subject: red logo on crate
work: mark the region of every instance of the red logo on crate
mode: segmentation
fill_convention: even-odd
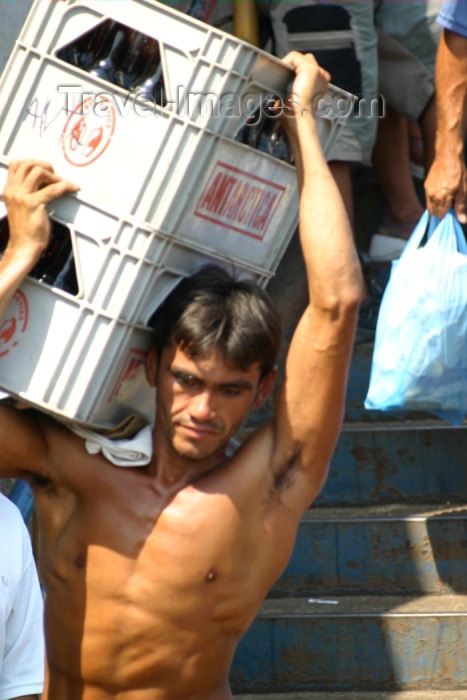
[[[247,172],[223,162],[218,161],[213,168],[208,178],[207,183],[195,208],[195,215],[206,220],[255,239],[262,240],[285,191],[285,187]]]
[[[0,324],[0,358],[6,355],[18,345],[19,337],[27,328],[29,312],[27,298],[21,290],[17,290],[5,315],[7,317]]]
[[[125,383],[136,379],[140,371],[146,360],[147,352],[134,348],[128,352],[128,354],[123,365],[122,370],[112,391],[108,399],[108,403],[112,401],[114,397],[118,396],[122,388]]]
[[[66,160],[71,164],[79,167],[86,166],[96,161],[106,150],[112,138],[115,127],[115,111],[110,95],[101,94],[97,102],[93,96],[89,96],[78,105],[68,119],[61,136],[61,144]]]

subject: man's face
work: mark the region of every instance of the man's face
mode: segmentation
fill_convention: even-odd
[[[156,427],[161,429],[170,449],[180,456],[193,460],[204,460],[211,457],[220,458],[228,441],[240,427],[249,409],[260,405],[264,399],[260,377],[260,364],[256,363],[246,371],[230,368],[216,350],[206,356],[192,357],[173,344],[163,350],[158,364],[156,376],[157,396]]]

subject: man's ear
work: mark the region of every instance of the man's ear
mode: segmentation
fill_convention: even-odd
[[[257,391],[256,396],[253,402],[252,407],[254,409],[260,408],[267,399],[271,393],[275,385],[278,375],[278,369],[275,365],[260,381]]]
[[[153,349],[151,349],[147,356],[145,363],[145,375],[148,382],[150,386],[155,387],[156,385],[156,375],[158,362],[157,357],[156,351]]]

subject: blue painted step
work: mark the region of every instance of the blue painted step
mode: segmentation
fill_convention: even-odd
[[[424,596],[413,600],[408,597],[366,597],[338,598],[329,603],[310,602],[306,599],[268,600],[251,628],[239,645],[231,674],[231,685],[234,693],[287,693],[323,691],[444,690],[467,690],[467,596]]]
[[[332,459],[328,480],[316,503],[322,505],[357,505],[406,502],[433,503],[452,501],[467,502],[467,473],[465,463],[467,451],[467,430],[462,428],[454,429],[448,428],[417,426],[408,423],[403,425],[383,424],[380,430],[364,425],[357,428],[347,425],[342,432]]]
[[[381,506],[377,507],[330,509],[314,508],[307,512],[301,521],[292,557],[285,571],[270,593],[274,597],[300,597],[310,595],[336,594],[343,595],[367,594],[376,595],[467,593],[467,506],[410,506]]]

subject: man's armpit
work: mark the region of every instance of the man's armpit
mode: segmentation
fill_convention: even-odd
[[[271,496],[278,497],[285,491],[291,487],[294,482],[295,477],[300,468],[300,453],[298,450],[293,452],[287,460],[277,468],[275,470],[273,478],[273,484],[271,488]]]

